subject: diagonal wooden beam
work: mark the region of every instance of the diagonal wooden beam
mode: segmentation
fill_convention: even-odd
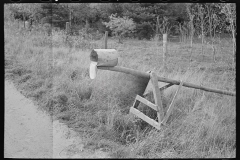
[[[161,121],[162,121],[164,117],[164,113],[162,103],[162,98],[158,85],[158,80],[156,74],[153,72],[151,72],[150,75],[150,81],[152,82],[153,90],[154,97],[156,106],[157,106],[157,113],[159,125],[161,125]]]
[[[146,99],[141,97],[142,96],[137,95],[136,97],[136,101],[137,100],[143,103],[156,111],[157,111],[157,106]]]
[[[178,93],[183,84],[183,81],[181,81],[179,86],[176,92],[170,105],[169,106],[169,107],[163,120],[162,123],[163,124],[165,125],[171,113],[174,106],[174,103]]]
[[[140,111],[132,107],[130,108],[130,112],[137,116],[148,123],[149,124],[156,128],[156,129],[160,130],[160,126],[159,123],[154,120],[150,118]]]
[[[170,84],[172,83],[168,84],[160,88],[159,87],[160,91],[162,91],[167,88],[172,86],[173,85],[175,84]]]

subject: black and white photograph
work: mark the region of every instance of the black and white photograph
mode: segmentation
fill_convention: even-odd
[[[91,159],[132,158],[136,159],[155,158],[236,158],[236,28],[236,3],[225,1],[202,3],[198,1],[180,2],[176,3],[167,1],[156,3],[152,3],[140,1],[123,3],[119,2],[100,2],[96,3],[76,2],[36,2],[29,3],[15,2],[4,3],[4,154],[4,158],[62,158]]]

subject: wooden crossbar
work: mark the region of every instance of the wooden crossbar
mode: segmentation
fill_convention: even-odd
[[[154,127],[159,130],[160,128],[160,127],[159,123],[154,120],[150,118],[140,111],[132,107],[130,108],[130,112],[137,116],[148,123]]]
[[[160,129],[161,125],[161,121],[163,120],[164,116],[163,108],[162,106],[161,93],[158,87],[158,83],[156,74],[153,72],[151,72],[150,75],[150,82],[151,82],[153,87],[153,91],[155,102],[155,104],[152,103],[146,99],[138,95],[136,96],[135,101],[133,105],[130,109],[130,112],[134,114],[154,127],[158,129]],[[144,104],[148,106],[156,111],[157,111],[158,121],[158,122],[150,118],[146,115],[140,111],[133,107],[137,107],[138,103],[139,105],[138,101],[143,103]]]
[[[165,115],[162,109],[161,111],[162,108],[159,110],[159,106],[156,104],[151,103],[151,102],[144,98],[138,95],[136,96],[135,101],[133,105],[130,109],[130,112],[134,114],[154,127],[160,130],[161,124],[166,125],[166,123],[174,107],[174,103],[181,87],[182,87],[183,83],[182,80],[170,104],[166,113]],[[139,102],[140,102],[148,106],[156,111],[157,111],[158,117],[158,122],[150,118],[146,115],[140,111],[135,108],[136,107],[138,106]],[[153,91],[155,102],[156,103],[160,104],[160,106],[162,107],[162,105],[161,94],[162,90],[158,90],[158,86],[155,77],[154,79],[155,75],[154,73],[151,73],[151,82],[153,85]],[[166,85],[168,87],[172,85]]]
[[[138,95],[136,96],[136,100],[137,100],[143,103],[156,111],[157,111],[156,105],[152,103],[146,99]]]

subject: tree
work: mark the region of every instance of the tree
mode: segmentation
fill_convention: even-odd
[[[227,28],[227,30],[231,31],[232,35],[233,49],[233,65],[236,61],[235,57],[236,51],[236,4],[232,3],[221,3],[220,6],[221,10],[221,14],[222,13],[224,14],[226,18],[226,23],[227,21],[230,25]]]
[[[68,12],[67,8],[59,4],[51,3],[44,3],[46,4],[42,4],[42,12],[39,13],[42,15],[41,22],[42,24],[47,23],[48,23],[55,27],[65,28],[65,23],[68,22],[69,19]]]
[[[190,41],[191,47],[192,49],[193,41],[194,33],[195,31],[194,26],[194,22],[193,21],[195,16],[191,8],[191,4],[187,4],[186,7],[186,8],[188,15],[189,19],[190,31]]]
[[[108,22],[103,22],[107,27],[111,29],[114,35],[118,38],[120,44],[121,42],[122,44],[122,38],[128,34],[134,32],[134,30],[136,27],[136,26],[133,20],[130,18],[126,16],[121,17],[117,17],[117,14],[113,14],[109,17],[110,19],[110,21]]]
[[[88,33],[90,26],[91,28],[91,23],[95,23],[100,17],[99,16],[99,4],[89,3],[80,3],[76,4],[61,4],[67,6],[69,13],[69,10],[71,10],[73,22],[77,25],[84,23],[85,27],[85,32]]]
[[[213,59],[214,63],[216,59],[215,54],[216,54],[215,51],[216,50],[215,47],[215,43],[216,27],[219,26],[219,21],[220,23],[218,13],[219,11],[217,7],[215,6],[218,6],[214,3],[208,3],[207,5],[206,3],[206,7],[208,22],[208,26],[210,27],[207,27],[208,29],[211,40],[212,51]]]
[[[33,21],[35,20],[36,22],[37,18],[37,14],[41,11],[41,5],[37,3],[19,3],[15,4],[10,4],[10,9],[15,19],[20,19],[25,22],[27,20],[30,20],[30,26],[31,26]],[[24,24],[24,29],[25,27],[25,23]]]
[[[123,11],[124,9],[123,15],[133,19],[133,20],[136,24],[135,35],[135,37],[138,37],[138,39],[144,39],[142,38],[150,39],[154,36],[156,23],[156,15],[155,13],[156,9],[154,8],[154,4],[148,3],[125,3],[127,4],[123,4]]]
[[[206,4],[200,3],[202,4],[198,3],[195,3],[192,7],[193,13],[195,13],[195,19],[193,20],[194,22],[195,31],[197,32],[197,36],[198,34],[201,38],[201,54],[204,55],[204,46],[203,46],[205,42],[205,36],[207,35],[209,30],[208,29],[209,26],[208,25],[207,13]]]

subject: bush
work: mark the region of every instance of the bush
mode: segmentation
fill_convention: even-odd
[[[136,37],[140,40],[145,39],[149,40],[154,36],[154,32],[152,28],[150,23],[143,23],[141,24],[137,24],[136,31],[135,36],[136,34]]]
[[[108,22],[103,22],[107,27],[111,29],[114,35],[118,38],[120,43],[122,43],[122,38],[126,36],[126,34],[134,32],[134,31],[136,27],[136,26],[133,20],[132,19],[125,16],[123,17],[117,17],[117,15],[116,14],[112,14],[109,18],[110,18],[110,21]]]

